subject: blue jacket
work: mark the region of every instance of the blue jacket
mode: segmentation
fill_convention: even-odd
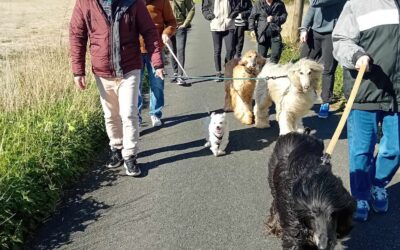
[[[334,28],[342,10],[347,0],[310,0],[310,5],[307,13],[302,23],[301,30],[307,30],[311,29],[317,32],[322,33],[331,33]]]

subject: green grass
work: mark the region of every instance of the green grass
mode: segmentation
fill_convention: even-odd
[[[73,85],[66,48],[51,49],[47,48],[20,54],[16,57],[7,61],[7,69],[0,76],[3,91],[0,100],[0,249],[13,249],[21,247],[25,239],[55,208],[64,188],[74,182],[86,168],[90,165],[89,160],[93,160],[99,150],[105,146],[105,129],[97,91],[94,83],[85,91],[77,91]]]

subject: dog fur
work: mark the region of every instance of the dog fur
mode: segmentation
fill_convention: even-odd
[[[273,199],[267,224],[267,232],[282,238],[282,249],[323,249],[332,250],[344,238],[349,235],[352,228],[352,217],[356,207],[355,201],[344,187],[340,178],[332,174],[331,164],[322,164],[321,159],[324,148],[323,142],[310,135],[291,132],[278,138],[268,165],[268,180]]]
[[[259,78],[263,78],[277,76],[288,76],[274,79],[262,80],[258,80],[255,92],[255,105],[254,109],[255,121],[255,126],[259,128],[266,128],[270,127],[268,110],[274,101],[276,108],[276,118],[279,124],[280,132],[280,136],[293,131],[302,132],[304,129],[302,119],[309,111],[313,105],[317,97],[316,91],[318,88],[323,69],[322,65],[310,59],[301,59],[297,62],[283,65],[273,64],[266,64],[258,76]]]
[[[229,139],[229,131],[228,124],[226,120],[226,115],[225,113],[221,114],[217,114],[213,112],[210,117],[210,122],[208,127],[207,140],[206,144],[203,146],[211,148],[209,149],[213,152],[214,156],[218,156],[226,154],[225,153],[226,146],[228,145]]]
[[[252,124],[253,122],[252,104],[254,89],[256,84],[256,80],[225,80],[225,101],[224,110],[227,112],[233,110],[236,118],[244,124]],[[233,59],[226,64],[224,73],[225,77],[242,78],[256,78],[260,70],[258,68],[263,66],[267,60],[261,56],[254,50],[248,50],[241,59]]]

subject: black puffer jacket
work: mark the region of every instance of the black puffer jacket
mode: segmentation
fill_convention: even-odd
[[[202,0],[202,13],[206,20],[210,21],[215,18],[214,11],[214,5],[215,1],[220,1],[218,0]],[[233,19],[234,17],[235,19],[239,12],[239,0],[228,0],[230,7],[230,9],[229,18]]]
[[[249,30],[253,30],[256,31],[257,40],[260,44],[265,41],[266,37],[274,37],[279,35],[281,30],[281,26],[286,20],[287,16],[287,12],[284,3],[280,0],[273,0],[271,6],[268,5],[265,0],[257,0],[254,5],[251,12],[249,19]],[[267,22],[267,17],[272,15],[272,22]]]

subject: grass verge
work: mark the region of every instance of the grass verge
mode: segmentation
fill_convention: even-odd
[[[88,160],[93,159],[99,149],[104,146],[105,136],[102,113],[99,102],[98,93],[93,83],[87,91],[82,92],[75,89],[72,83],[72,76],[69,69],[67,48],[44,48],[24,52],[7,59],[5,71],[0,72],[0,83],[2,90],[0,97],[0,248],[13,249],[21,247],[27,235],[35,229],[39,223],[53,211],[60,198],[63,188],[75,181],[88,165]]]

